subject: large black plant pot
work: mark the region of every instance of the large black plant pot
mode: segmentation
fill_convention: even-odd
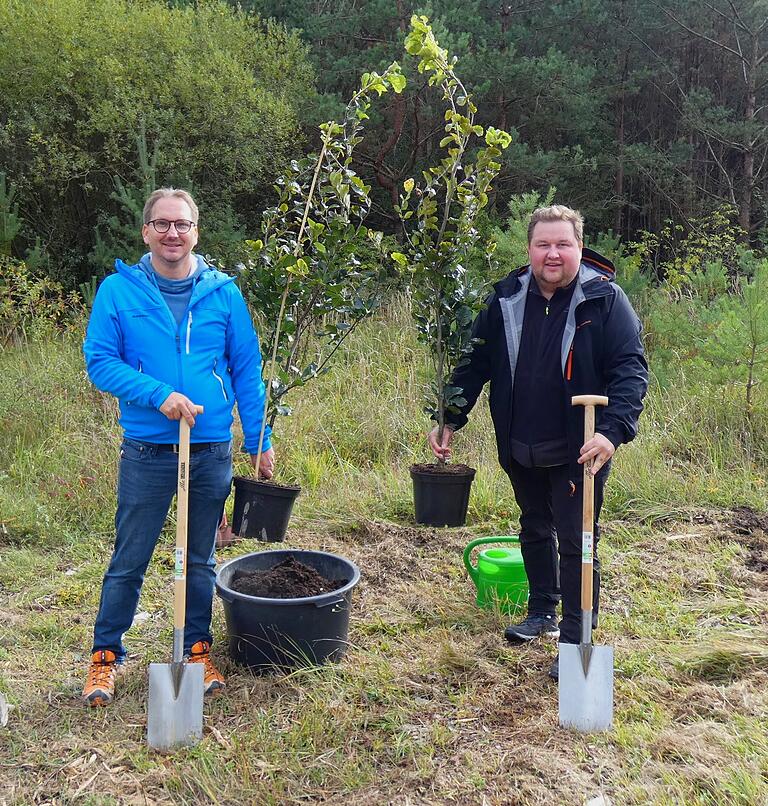
[[[435,526],[461,526],[465,525],[471,485],[477,471],[465,465],[447,465],[443,470],[436,464],[411,465],[410,472],[413,483],[415,515],[416,523]]]
[[[270,550],[244,555],[223,565],[216,575],[216,590],[223,603],[229,643],[229,652],[234,661],[257,673],[287,671],[300,666],[311,666],[341,659],[348,645],[348,634],[352,592],[360,580],[360,571],[354,563],[338,555],[326,552],[305,550]],[[290,556],[312,568],[329,580],[342,579],[347,581],[341,588],[315,596],[289,599],[266,598],[242,594],[231,587],[238,571],[248,573],[271,569]]]

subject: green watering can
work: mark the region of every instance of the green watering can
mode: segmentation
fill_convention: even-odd
[[[477,589],[476,604],[482,608],[496,607],[504,614],[511,615],[523,611],[527,604],[529,586],[524,567],[519,538],[515,536],[494,536],[474,540],[468,544],[463,555],[464,564]],[[479,552],[476,565],[471,564],[471,552],[479,545],[507,543],[505,547],[488,548]]]

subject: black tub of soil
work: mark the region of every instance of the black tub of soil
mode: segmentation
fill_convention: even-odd
[[[311,666],[339,660],[347,648],[352,592],[360,580],[360,571],[354,563],[340,556],[326,552],[303,550],[276,550],[248,554],[225,563],[216,574],[216,592],[222,600],[227,628],[230,654],[234,661],[258,673],[289,670],[301,666]]]
[[[284,541],[293,506],[301,488],[297,486],[283,485],[250,477],[237,476],[233,478],[235,491],[232,524],[232,532],[242,538],[252,538],[265,542],[280,542]]]
[[[417,523],[435,526],[465,526],[471,486],[476,470],[463,464],[447,464],[441,467],[437,464],[416,464],[409,467],[413,485],[415,519]]]

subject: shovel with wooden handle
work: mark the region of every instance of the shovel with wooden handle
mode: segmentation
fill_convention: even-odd
[[[574,728],[584,733],[611,729],[613,714],[613,648],[609,646],[596,646],[592,645],[594,509],[594,480],[589,463],[585,463],[583,481],[582,554],[581,573],[581,604],[582,612],[580,645],[559,643],[559,717],[561,726]],[[595,405],[608,405],[608,397],[593,395],[572,396],[572,405],[583,405],[585,410],[584,443],[588,442],[595,434]]]
[[[178,458],[177,520],[174,580],[174,621],[172,662],[168,664],[152,663],[149,668],[148,725],[147,738],[149,746],[156,750],[167,752],[181,746],[193,745],[202,738],[204,683],[204,664],[187,664],[183,656],[185,619],[190,445],[190,426],[182,416],[180,423]],[[203,414],[203,406],[195,406],[196,414]]]

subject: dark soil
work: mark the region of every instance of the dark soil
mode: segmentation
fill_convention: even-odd
[[[348,583],[348,579],[326,580],[319,572],[299,561],[294,556],[289,556],[271,569],[251,571],[235,571],[231,585],[232,589],[242,594],[267,598],[288,599],[315,596],[339,589]]]
[[[453,464],[449,463],[441,467],[436,463],[430,463],[426,464],[413,464],[410,469],[417,472],[441,474],[449,474],[464,475],[474,473],[475,469],[470,467],[465,464]]]
[[[248,482],[258,483],[259,485],[263,485],[267,487],[293,491],[294,490],[300,491],[301,487],[296,485],[282,484],[272,480],[261,477],[257,479],[254,477],[238,476],[237,479],[243,479]]]
[[[742,541],[750,551],[750,555],[746,563],[747,568],[755,572],[768,574],[768,513],[759,513],[748,507],[742,506],[732,510],[731,528],[736,535],[747,537]]]

